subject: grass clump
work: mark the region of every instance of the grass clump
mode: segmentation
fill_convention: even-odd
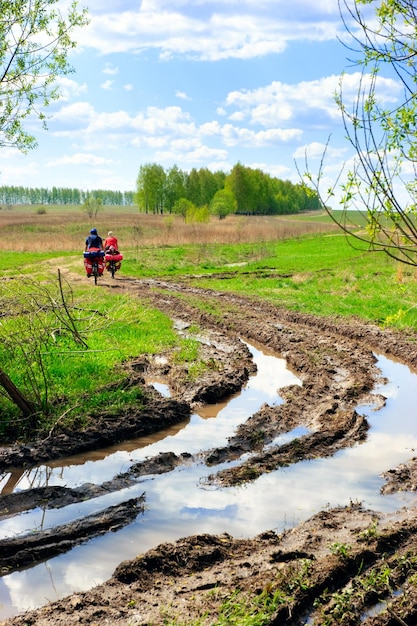
[[[185,623],[174,619],[167,618],[164,622],[167,626],[208,626],[228,626],[232,625],[239,626],[265,626],[271,623],[271,619],[278,608],[287,602],[289,598],[280,589],[274,590],[268,584],[261,593],[257,594],[251,595],[238,589],[224,597],[217,612],[216,616],[205,614],[200,618]],[[211,594],[217,594],[219,590],[215,589]]]
[[[14,384],[35,406],[35,421],[22,418],[16,406],[5,392],[0,394],[1,432],[2,439],[27,437],[33,429],[43,433],[65,413],[66,417],[60,424],[85,423],[85,416],[97,414],[103,408],[114,411],[124,405],[141,402],[141,394],[133,389],[126,389],[128,374],[123,366],[125,362],[142,354],[153,354],[171,350],[182,342],[173,328],[170,318],[138,299],[123,295],[109,298],[108,293],[98,290],[88,292],[83,289],[67,292],[63,300],[56,285],[21,280],[11,282],[1,295],[3,315],[0,326],[0,357],[3,369]]]

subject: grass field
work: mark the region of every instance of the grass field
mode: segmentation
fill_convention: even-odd
[[[141,277],[199,275],[198,285],[239,292],[266,299],[286,307],[322,315],[357,316],[377,323],[417,329],[416,296],[416,269],[397,263],[381,253],[368,253],[364,245],[353,247],[327,214],[315,213],[272,217],[230,216],[224,220],[213,219],[208,223],[186,223],[179,216],[139,214],[134,207],[105,207],[91,224],[80,207],[47,206],[46,213],[38,214],[32,205],[0,209],[0,226],[3,244],[2,270],[13,274],[32,275],[45,267],[41,262],[59,257],[64,263],[81,254],[86,236],[93,224],[104,237],[110,228],[117,235],[124,258],[121,274]],[[215,276],[227,272],[228,281]],[[357,214],[358,225],[364,217]],[[78,268],[83,273],[82,260]]]
[[[267,241],[335,230],[335,226],[328,217],[314,213],[302,215],[276,216],[229,216],[224,221],[213,217],[209,223],[185,223],[182,217],[171,215],[153,215],[142,214],[134,207],[103,207],[95,219],[90,219],[82,210],[80,206],[47,206],[44,213],[38,213],[40,207],[24,206],[2,207],[0,211],[0,223],[3,250],[18,252],[35,252],[78,251],[83,249],[85,239],[92,227],[96,227],[100,235],[105,237],[110,229],[116,233],[123,249],[139,250],[144,246],[173,246],[193,243],[204,244],[220,243],[225,244]]]
[[[75,342],[68,319],[64,323],[62,301],[56,268],[68,264],[83,276],[82,249],[90,227],[95,226],[104,237],[110,228],[118,237],[124,256],[121,272],[115,277],[158,277],[179,280],[185,276],[197,286],[245,294],[255,299],[261,298],[288,309],[326,316],[356,317],[381,325],[415,333],[417,329],[416,269],[396,263],[384,255],[353,248],[327,215],[308,215],[273,217],[230,217],[205,224],[186,224],[180,217],[141,215],[135,209],[105,208],[91,224],[79,207],[48,207],[46,213],[37,214],[33,207],[4,208],[0,209],[0,226],[2,234],[2,280],[0,284],[0,357],[3,368],[19,388],[36,399],[37,406],[44,415],[43,428],[47,427],[71,406],[71,418],[76,420],[108,400],[100,393],[91,393],[97,386],[124,379],[120,364],[131,356],[175,350],[181,355],[187,347],[173,329],[169,319],[146,302],[126,295],[116,297],[105,289],[93,289],[89,281],[64,286],[65,297],[85,345]],[[13,421],[17,415],[6,395],[0,395],[0,413]],[[77,410],[75,400],[84,394],[89,396]],[[127,402],[129,398],[112,394],[112,402]],[[204,309],[205,300],[196,296],[194,304]]]

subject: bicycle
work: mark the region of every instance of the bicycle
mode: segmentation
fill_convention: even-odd
[[[84,264],[88,278],[89,277],[93,276],[95,285],[97,284],[98,277],[102,276],[104,269],[104,251],[97,249],[91,249],[88,251],[84,252]]]
[[[112,279],[114,279],[115,273],[120,269],[123,256],[119,251],[114,249],[114,247],[110,247],[106,252],[105,257],[106,270],[110,272]]]
[[[94,257],[92,261],[92,272],[91,272],[94,277],[94,282],[96,286],[97,284],[97,280],[99,275],[98,262],[98,257]]]

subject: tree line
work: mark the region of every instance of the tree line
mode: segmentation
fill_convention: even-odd
[[[318,194],[301,184],[296,184],[273,177],[259,169],[252,169],[237,162],[228,175],[222,171],[213,172],[206,168],[193,169],[189,172],[185,172],[175,165],[167,170],[157,163],[148,163],[140,166],[134,199],[140,211],[147,213],[174,213],[183,215],[186,219],[190,217],[216,215],[222,218],[231,213],[250,215],[268,215],[289,214],[309,210],[317,210],[322,208]]]
[[[136,184],[136,191],[91,190],[87,191],[75,188],[30,188],[22,186],[0,186],[0,203],[6,205],[28,204],[37,205],[88,205],[97,201],[102,205],[121,206],[131,206],[136,204],[141,212],[158,214],[169,213],[179,214],[188,219],[203,219],[211,214],[222,218],[231,213],[250,215],[266,215],[289,214],[309,210],[322,209],[318,194],[309,190],[303,184],[295,184],[275,178],[260,170],[236,164],[229,174],[219,171],[213,172],[206,168],[193,169],[189,172],[183,171],[176,165],[166,169],[155,163],[149,163],[140,166]]]
[[[123,192],[110,190],[97,190],[85,191],[75,188],[52,187],[51,189],[47,188],[30,188],[22,186],[0,186],[0,203],[7,205],[25,204],[42,205],[84,205],[88,200],[100,199],[102,205],[126,206],[134,204],[134,191]]]

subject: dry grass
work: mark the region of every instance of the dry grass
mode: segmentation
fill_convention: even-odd
[[[143,246],[177,246],[187,244],[224,244],[264,242],[335,230],[335,226],[331,223],[326,224],[315,220],[317,215],[311,214],[308,220],[301,220],[294,216],[228,216],[224,221],[213,217],[209,223],[185,223],[181,217],[169,215],[147,215],[139,213],[134,207],[105,207],[93,221],[78,207],[46,207],[46,211],[43,215],[35,206],[18,206],[0,209],[0,224],[2,245],[3,249],[17,252],[78,251],[83,249],[85,239],[91,227],[96,227],[103,239],[111,229],[118,238],[121,249],[137,249]]]

